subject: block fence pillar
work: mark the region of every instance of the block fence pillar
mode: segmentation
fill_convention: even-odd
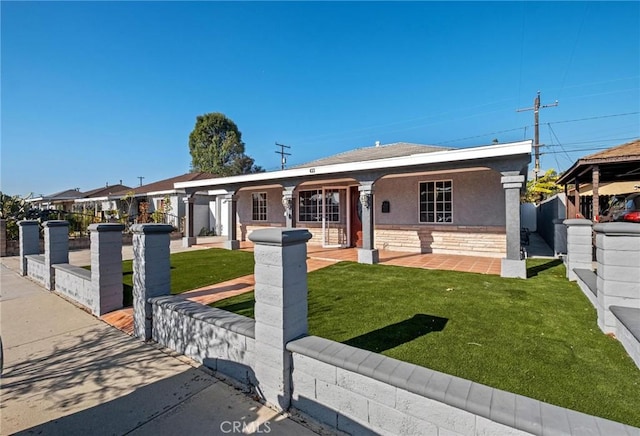
[[[19,230],[20,270],[20,274],[23,276],[27,276],[27,265],[26,256],[28,255],[39,254],[40,249],[39,230],[38,222],[34,220],[24,220],[18,222]]]
[[[610,310],[610,306],[618,306],[636,308],[640,309],[640,225],[633,223],[616,222],[597,224],[593,227],[596,234],[597,282],[598,316],[598,324],[601,330],[606,333],[616,333],[616,321]]]
[[[69,264],[69,222],[62,220],[51,220],[43,222],[44,234],[44,249],[45,275],[45,287],[52,291],[55,289],[55,272],[52,266],[56,264]]]
[[[152,308],[148,298],[169,295],[171,289],[170,266],[170,237],[173,227],[167,224],[151,224],[136,224],[131,227],[133,234],[133,312],[134,336],[146,341],[151,339],[152,334]]]
[[[0,219],[0,257],[5,257],[7,254],[7,224],[5,219]]]
[[[288,410],[291,399],[291,353],[284,348],[288,342],[307,334],[307,271],[306,260],[307,254],[306,243],[312,236],[307,229],[292,229],[270,228],[253,231],[248,238],[254,242],[255,274],[255,353],[257,357],[254,369],[258,393],[270,405],[280,410]]]
[[[584,269],[593,270],[593,262],[592,221],[585,219],[568,219],[563,221],[567,228],[567,249],[566,276],[571,281],[576,281],[577,277],[573,270],[576,269]]]
[[[114,223],[101,223],[89,225],[91,260],[91,293],[96,296],[92,310],[95,315],[100,316],[104,314],[123,307],[123,290],[122,249],[123,241],[122,232],[125,225]]]

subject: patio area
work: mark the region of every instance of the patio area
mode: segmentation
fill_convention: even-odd
[[[501,259],[485,257],[427,253],[424,254],[383,250],[379,250],[379,264],[426,269],[439,269],[453,271],[500,275],[501,267]],[[342,261],[350,261],[357,262],[357,248],[324,248],[320,246],[307,245],[308,257],[308,270],[313,271],[325,262],[330,262],[326,265]],[[220,241],[203,241],[196,246],[223,248],[224,241],[219,237]],[[253,251],[253,244],[249,241],[241,241],[240,250]]]

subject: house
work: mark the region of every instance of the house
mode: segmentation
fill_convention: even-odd
[[[194,181],[214,178],[214,174],[202,172],[193,172],[143,185],[133,188],[122,186],[118,189],[103,190],[93,193],[85,198],[76,201],[80,204],[100,204],[106,219],[113,218],[119,219],[125,217],[131,222],[138,222],[161,221],[172,225],[177,228],[181,228],[181,221],[184,216],[185,210],[184,199],[186,195],[184,190],[174,188],[174,183]],[[194,221],[198,229],[210,226],[209,210],[210,198],[206,195],[195,197],[197,207]]]
[[[567,212],[566,216],[571,218],[580,217],[596,220],[611,195],[626,194],[640,190],[640,140],[636,140],[617,146],[580,158],[566,171],[558,178],[557,183],[565,186],[565,192],[567,196]]]
[[[75,200],[84,197],[85,193],[80,192],[79,188],[75,188],[48,195],[42,195],[26,199],[25,201],[31,204],[32,208],[44,210],[47,209],[52,209],[64,211],[71,211]]]
[[[358,247],[358,260],[363,263],[377,263],[379,249],[424,253],[444,253],[502,258],[502,272],[504,276],[526,277],[526,268],[520,254],[520,191],[524,185],[531,154],[531,140],[471,148],[455,149],[404,143],[398,143],[361,148],[292,168],[279,171],[179,182],[174,187],[184,190],[190,198],[205,194],[215,198],[216,204],[221,205],[219,216],[226,216],[221,234],[227,235],[226,247],[233,250],[255,229],[266,227],[306,227],[314,235],[310,243],[330,247]],[[195,242],[193,214],[186,210],[187,222],[192,223],[185,232],[185,245]]]
[[[82,213],[84,215],[92,215],[102,220],[106,220],[119,217],[118,206],[117,202],[109,197],[115,193],[130,189],[120,181],[118,184],[110,185],[108,183],[103,187],[96,188],[85,192],[83,196],[74,200],[73,211]]]

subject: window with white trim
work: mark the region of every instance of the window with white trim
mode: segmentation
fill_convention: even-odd
[[[440,181],[420,182],[419,187],[419,222],[424,223],[450,223],[453,221],[452,198],[452,180]]]
[[[333,222],[340,222],[340,195],[338,190],[326,190],[323,199],[323,190],[309,190],[307,191],[300,191],[298,195],[298,221],[303,222],[322,222],[323,204],[324,199],[325,212],[326,221]]]
[[[258,193],[252,193],[252,221],[267,221],[267,192],[260,192]]]

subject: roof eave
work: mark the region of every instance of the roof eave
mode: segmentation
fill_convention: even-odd
[[[401,157],[336,164],[314,167],[309,167],[243,175],[186,182],[179,182],[174,184],[175,189],[193,189],[229,185],[240,185],[244,183],[287,179],[308,176],[330,175],[343,173],[406,167],[478,159],[496,158],[530,154],[532,147],[532,140],[528,140],[519,142],[460,149],[454,149],[425,153],[420,153]]]

